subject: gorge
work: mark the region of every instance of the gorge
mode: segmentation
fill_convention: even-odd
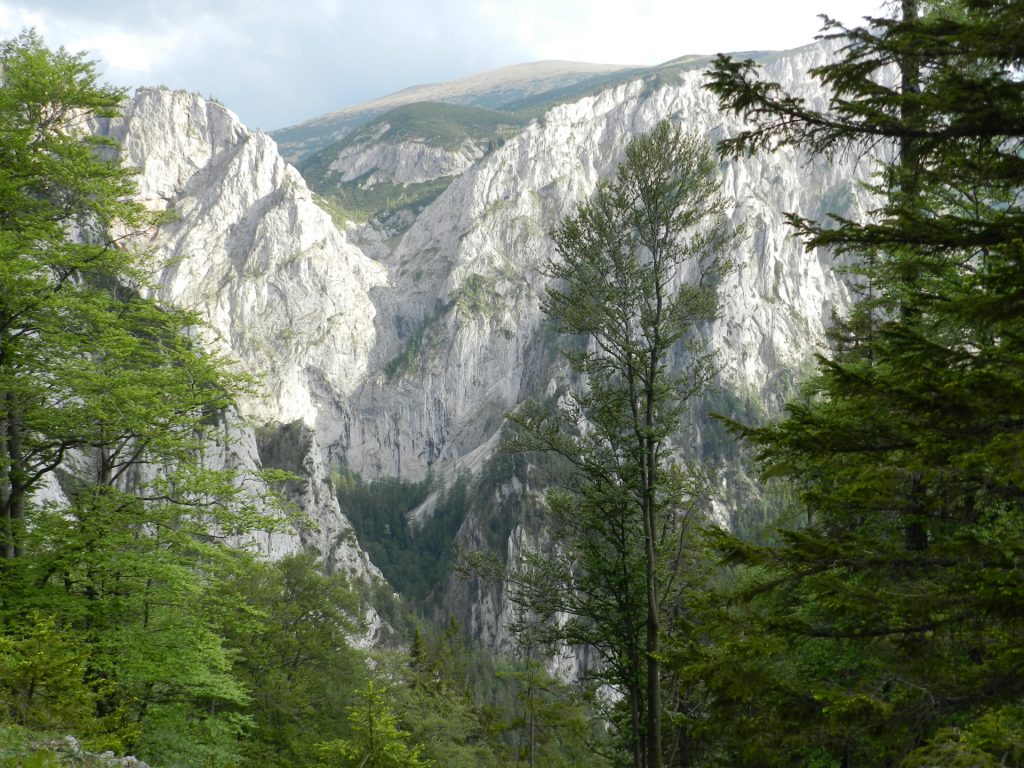
[[[714,142],[738,128],[703,88],[706,61],[686,59],[648,71],[603,74],[557,91],[530,116],[469,105],[401,105],[297,161],[307,179],[283,160],[271,137],[245,128],[225,107],[194,94],[141,88],[120,118],[96,126],[124,146],[124,161],[139,169],[139,198],[149,207],[177,212],[146,244],[170,264],[159,277],[159,298],[196,310],[207,320],[218,345],[260,378],[262,395],[243,404],[242,462],[270,461],[309,478],[300,504],[319,530],[263,543],[270,558],[305,546],[358,578],[380,578],[361,550],[328,487],[332,467],[370,481],[384,477],[414,483],[430,478],[433,490],[407,513],[414,536],[447,488],[465,474],[474,500],[453,534],[458,547],[493,547],[511,563],[518,549],[542,534],[535,525],[516,519],[513,500],[533,505],[543,489],[524,486],[522,477],[493,477],[482,490],[479,476],[496,451],[506,412],[529,398],[550,398],[569,384],[539,307],[544,263],[554,254],[546,232],[614,170],[628,142],[667,117]],[[721,164],[724,192],[736,202],[729,219],[750,233],[732,258],[735,266],[721,287],[721,317],[705,330],[719,358],[718,401],[749,414],[775,414],[820,345],[832,317],[847,308],[850,294],[824,251],[805,252],[782,219],[784,211],[818,219],[833,211],[857,217],[871,204],[860,186],[870,175],[870,159],[849,155],[830,161],[783,150]],[[509,608],[502,591],[448,577],[430,589],[440,607],[492,648],[509,650]],[[827,44],[762,57],[768,76],[822,106],[826,97],[806,74],[830,56]],[[723,471],[723,495],[712,512],[721,523],[735,524],[743,493],[758,493],[741,468],[712,455]],[[297,456],[271,458],[276,433],[299,447]]]

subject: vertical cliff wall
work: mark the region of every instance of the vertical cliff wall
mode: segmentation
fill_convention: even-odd
[[[148,243],[168,264],[159,278],[159,297],[201,311],[218,343],[261,379],[263,396],[242,403],[236,451],[243,462],[288,465],[309,480],[296,494],[317,528],[261,543],[271,556],[299,546],[315,547],[341,568],[376,577],[338,507],[326,476],[333,465],[364,477],[434,478],[440,488],[461,472],[479,473],[494,452],[506,412],[527,398],[548,397],[567,385],[565,369],[539,307],[544,286],[543,265],[554,254],[546,232],[613,173],[629,142],[667,117],[713,142],[739,129],[702,87],[706,75],[697,63],[623,83],[554,107],[516,131],[443,163],[418,140],[351,143],[326,165],[336,178],[397,185],[444,179],[445,191],[414,206],[382,209],[367,222],[336,225],[265,134],[248,131],[225,107],[193,95],[152,88],[138,92],[121,119],[100,126],[124,145],[126,161],[140,169],[140,196],[149,206],[178,212]],[[735,267],[722,285],[722,317],[705,331],[719,355],[721,385],[735,398],[772,412],[820,344],[833,312],[845,311],[851,295],[825,252],[806,252],[784,224],[784,211],[818,219],[831,210],[858,217],[872,204],[858,184],[869,177],[871,161],[851,153],[824,160],[786,151],[720,163],[725,192],[735,201],[729,220],[748,229],[748,236],[732,255]],[[538,510],[539,497],[526,478],[511,473],[489,484],[461,523],[460,542],[499,549],[511,562],[520,547],[543,543],[542,523],[516,519],[516,508]],[[439,601],[494,646],[507,644],[508,596],[486,584],[438,584]],[[806,74],[830,54],[824,46],[812,46],[766,59],[767,75],[820,106],[826,99]],[[409,513],[421,525],[431,517],[431,499]],[[506,510],[501,526],[492,523],[497,508]]]

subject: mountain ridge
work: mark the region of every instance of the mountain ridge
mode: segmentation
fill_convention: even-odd
[[[738,119],[722,113],[704,86],[700,62],[685,61],[682,66],[627,80],[549,109],[503,139],[463,155],[456,166],[437,166],[416,135],[382,143],[370,135],[349,154],[334,158],[337,173],[370,192],[437,184],[431,195],[411,201],[379,195],[376,209],[359,221],[320,210],[304,179],[282,159],[272,139],[244,128],[226,109],[196,96],[143,90],[112,134],[124,143],[127,161],[140,168],[143,199],[180,211],[148,244],[173,264],[162,278],[164,298],[183,302],[203,313],[226,348],[266,381],[267,397],[242,414],[263,431],[259,453],[270,457],[298,418],[317,462],[306,462],[313,486],[329,495],[331,472],[342,471],[368,485],[376,478],[431,483],[430,493],[404,513],[416,531],[432,524],[434,508],[462,481],[464,507],[445,506],[445,526],[456,533],[444,547],[490,547],[511,565],[522,546],[545,546],[540,503],[544,473],[535,462],[509,463],[496,454],[506,413],[527,399],[552,399],[574,386],[557,354],[558,343],[539,308],[545,285],[543,265],[554,253],[546,232],[612,174],[632,138],[671,118],[713,142],[738,130]],[[775,413],[823,339],[832,314],[848,306],[850,293],[822,251],[807,252],[789,234],[781,211],[816,217],[834,202],[843,214],[859,215],[871,205],[858,183],[870,177],[869,159],[846,156],[829,163],[787,149],[770,156],[721,161],[724,191],[737,201],[728,214],[734,226],[744,221],[750,237],[732,257],[737,266],[722,285],[722,317],[703,331],[721,355],[719,410]],[[495,649],[511,648],[509,596],[493,585],[461,583],[450,576],[427,589],[431,610],[457,616],[466,629]],[[739,492],[753,505],[759,490],[728,456],[702,453],[715,428],[700,422],[694,445],[682,448],[723,468],[723,498],[709,513],[731,524]],[[807,71],[832,55],[827,46],[765,56],[768,74],[823,105],[828,96],[808,84]],[[325,557],[338,546],[341,562],[365,558],[335,500],[309,511],[327,534],[305,539]],[[413,182],[402,173],[419,168],[433,180]]]
[[[418,102],[435,102],[492,108],[504,101],[546,91],[601,75],[633,69],[633,65],[596,64],[558,60],[544,60],[501,67],[449,81],[411,86],[381,97],[328,112],[297,124],[270,131],[286,159],[294,162],[391,109]]]
[[[416,103],[433,102],[484,108],[519,114],[524,118],[537,117],[547,108],[638,77],[650,76],[709,63],[715,54],[687,54],[653,65],[624,65],[600,64],[562,60],[547,60],[510,65],[443,82],[411,86],[375,99],[324,113],[296,124],[269,131],[287,161],[297,163],[392,109]],[[730,55],[762,61],[808,48],[804,46],[790,51],[757,50],[738,52]]]

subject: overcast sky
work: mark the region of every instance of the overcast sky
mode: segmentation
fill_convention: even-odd
[[[886,0],[541,0],[0,0],[0,37],[10,38],[26,27],[36,27],[50,46],[89,51],[107,81],[127,87],[162,84],[218,97],[250,126],[269,130],[295,124],[328,111],[370,100],[413,85],[445,81],[506,65],[550,59],[619,64],[654,64],[684,55],[759,49],[787,49],[811,42],[821,26],[817,14],[825,13],[853,25],[866,15],[883,15]]]

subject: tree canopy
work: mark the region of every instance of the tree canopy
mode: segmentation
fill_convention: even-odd
[[[709,496],[709,475],[701,466],[686,464],[678,453],[680,422],[693,398],[702,393],[714,371],[710,351],[698,333],[717,313],[717,283],[725,268],[724,254],[737,236],[724,222],[725,208],[709,147],[666,121],[632,142],[614,176],[551,233],[559,256],[548,267],[552,281],[543,307],[556,328],[575,342],[564,354],[584,384],[553,415],[538,404],[527,405],[512,418],[520,429],[509,448],[558,452],[576,468],[573,484],[547,496],[560,556],[529,555],[516,598],[548,628],[553,639],[597,648],[605,668],[593,672],[620,692],[629,710],[626,742],[635,766],[660,766],[663,760],[661,654],[662,635],[677,630],[694,570],[686,570],[699,511]],[[664,625],[670,615],[677,626]]]
[[[114,143],[90,131],[90,121],[116,116],[125,93],[98,83],[93,63],[80,54],[49,50],[31,30],[0,45],[0,497],[0,627],[11,642],[4,646],[4,661],[27,675],[9,679],[0,709],[25,724],[71,726],[103,745],[138,748],[149,754],[227,760],[245,723],[246,691],[233,674],[210,584],[231,574],[248,556],[224,546],[224,536],[273,523],[274,507],[248,490],[239,474],[207,462],[205,454],[244,382],[224,359],[208,351],[199,339],[197,316],[149,298],[150,258],[132,247],[133,237],[159,221],[133,200],[135,170],[122,166]],[[54,638],[38,657],[27,652],[42,636]],[[76,700],[77,723],[55,701]]]
[[[722,143],[728,152],[765,151],[789,143],[820,153],[876,148],[893,159],[880,165],[875,188],[884,202],[866,221],[790,219],[810,247],[825,246],[858,257],[850,279],[862,297],[832,333],[833,348],[780,423],[761,428],[735,426],[759,450],[765,475],[794,483],[803,501],[806,525],[780,531],[776,544],[759,548],[723,534],[719,543],[732,562],[742,565],[727,641],[711,655],[712,700],[734,732],[737,764],[792,765],[768,747],[783,730],[788,751],[832,765],[931,765],[933,759],[994,760],[1020,752],[1016,739],[1022,716],[1019,660],[1024,639],[1020,566],[1024,552],[1024,410],[1024,304],[1024,211],[1020,205],[1024,182],[1024,84],[1021,80],[1024,3],[1014,0],[978,0],[931,4],[925,14],[914,0],[904,0],[898,17],[851,30],[828,21],[826,32],[839,45],[837,59],[813,72],[833,93],[829,109],[820,113],[758,76],[754,64],[719,57],[708,83],[724,105],[748,119],[749,128]]]

